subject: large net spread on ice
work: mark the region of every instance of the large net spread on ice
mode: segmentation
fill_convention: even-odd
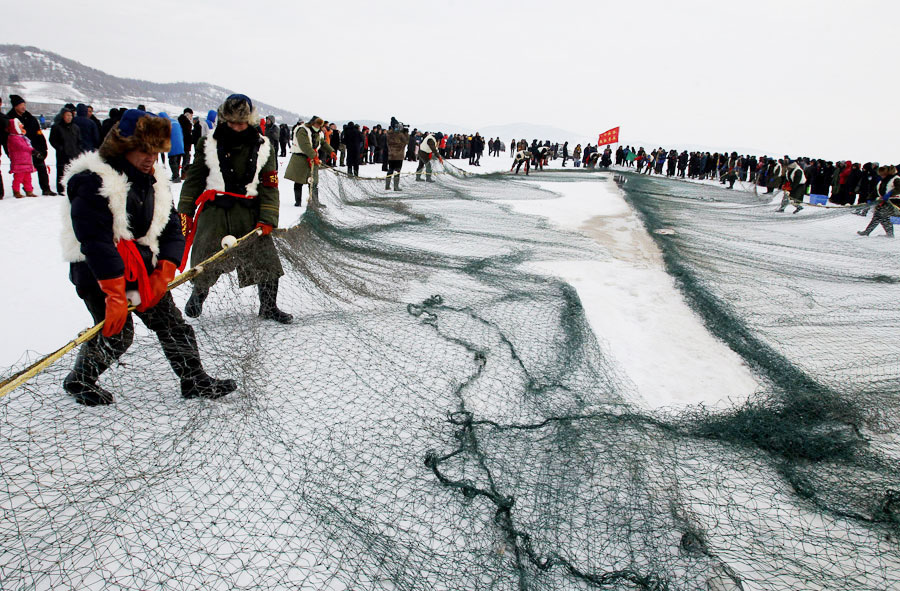
[[[548,199],[553,195],[511,177],[444,175],[431,184],[403,181],[404,193],[384,192],[382,181],[348,179],[324,173],[320,197],[329,208],[306,216],[276,240],[285,269],[278,304],[298,318],[292,326],[258,320],[256,292],[222,276],[194,324],[209,373],[238,379],[239,391],[219,401],[184,400],[154,337],[139,326],[134,345],[100,381],[118,400],[112,407],[77,406],[59,386],[72,361],[69,356],[0,402],[0,585],[4,589],[444,589],[671,589],[688,590],[889,589],[900,582],[900,476],[898,472],[898,379],[895,297],[900,265],[888,254],[841,242],[831,252],[809,251],[806,238],[822,226],[859,223],[846,214],[780,218],[754,194],[731,195],[712,187],[628,177],[626,192],[650,229],[675,229],[675,234],[655,234],[667,265],[689,302],[716,335],[744,357],[765,387],[750,401],[725,410],[649,411],[634,403],[634,387],[590,329],[575,290],[563,282],[527,271],[533,262],[610,257],[602,245],[509,210],[497,199]],[[610,174],[594,174],[590,182],[612,183]],[[181,286],[174,295],[182,305],[190,288]]]

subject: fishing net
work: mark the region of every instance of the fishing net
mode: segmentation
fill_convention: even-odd
[[[536,262],[609,259],[607,247],[516,212],[500,201],[550,199],[552,193],[505,175],[466,176],[451,170],[430,184],[403,179],[403,192],[385,192],[383,182],[323,174],[319,198],[328,205],[275,238],[286,275],[280,280],[279,305],[297,318],[291,326],[258,320],[255,289],[239,289],[234,275],[220,277],[194,326],[208,373],[237,379],[238,391],[218,401],[183,400],[154,335],[138,324],[134,345],[100,380],[117,398],[111,407],[78,406],[59,386],[73,362],[71,354],[0,401],[0,586],[4,589],[328,589],[379,590],[566,589],[889,589],[900,579],[896,339],[889,304],[900,270],[889,251],[815,240],[817,228],[849,223],[845,214],[777,218],[759,196],[629,175],[623,189],[650,229],[675,231],[654,235],[687,300],[713,332],[742,356],[764,386],[750,401],[714,412],[701,407],[651,411],[637,405],[634,386],[589,324],[572,286],[534,271]],[[611,173],[546,174],[530,179],[613,183]],[[181,308],[190,292],[186,285],[173,292]]]

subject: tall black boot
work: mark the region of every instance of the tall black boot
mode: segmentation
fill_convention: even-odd
[[[72,370],[64,380],[63,387],[78,403],[87,406],[108,405],[114,402],[113,394],[96,384],[100,375],[109,367],[110,362],[102,352],[98,343],[88,343],[81,347]]]
[[[185,313],[188,317],[195,318],[201,316],[203,304],[208,295],[210,290],[200,290],[195,287],[192,292],[185,306]]]
[[[393,190],[396,191],[401,191],[400,186],[400,176],[399,172],[395,172],[394,176],[393,177]]]
[[[281,311],[277,306],[277,296],[279,283],[277,279],[258,284],[258,288],[260,303],[259,316],[264,319],[271,320],[284,324],[290,324],[294,320],[291,314]]]
[[[180,318],[176,311],[174,316],[166,320],[167,327],[157,331],[158,338],[167,359],[180,381],[182,396],[187,399],[199,398],[214,399],[224,396],[234,391],[237,386],[235,381],[231,379],[218,379],[209,376],[203,368],[194,330]]]

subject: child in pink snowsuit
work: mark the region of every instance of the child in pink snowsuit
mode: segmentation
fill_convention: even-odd
[[[32,159],[33,148],[30,141],[25,135],[25,130],[22,122],[17,119],[10,119],[9,124],[7,146],[10,162],[10,171],[13,176],[12,187],[15,198],[22,198],[20,188],[24,186],[25,196],[32,197],[36,196],[33,192],[32,175],[35,171]]]

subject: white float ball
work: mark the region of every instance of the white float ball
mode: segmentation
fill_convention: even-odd
[[[126,293],[126,298],[130,306],[139,306],[141,302],[141,298],[138,290],[127,290]]]
[[[223,249],[227,249],[233,247],[236,243],[237,240],[235,236],[231,235],[225,235],[221,241],[221,245]]]

